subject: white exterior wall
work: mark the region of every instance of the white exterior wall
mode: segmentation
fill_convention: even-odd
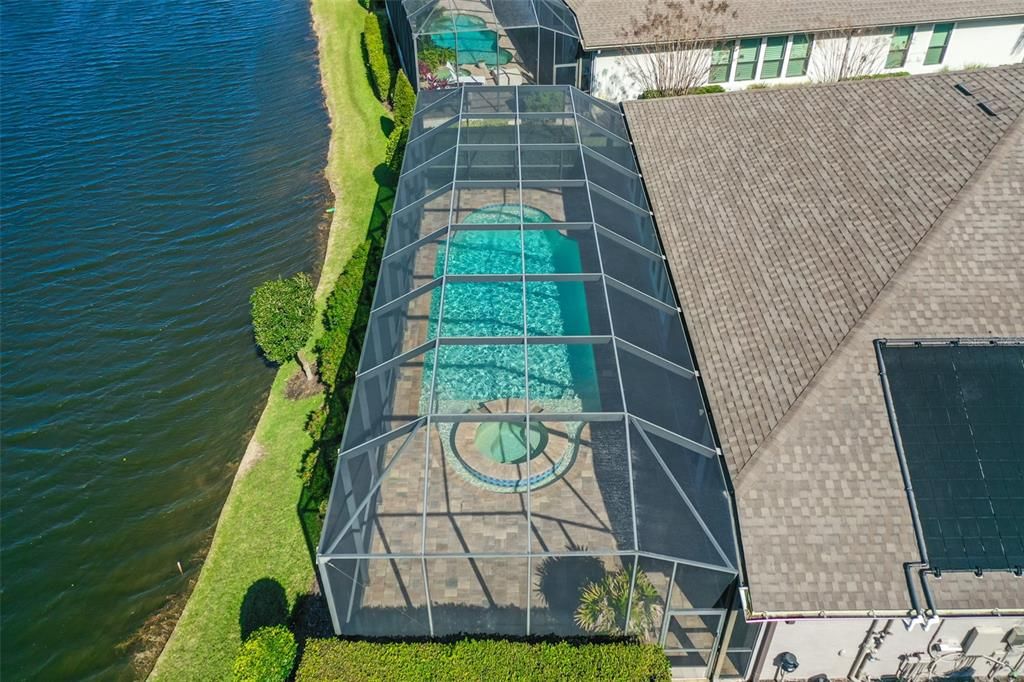
[[[861,53],[870,53],[876,56],[877,62],[869,72],[906,71],[913,73],[926,73],[975,65],[994,66],[1024,62],[1024,16],[1000,19],[962,21],[955,23],[942,64],[925,66],[924,61],[932,34],[933,24],[916,24],[904,67],[883,69],[891,35],[888,29],[881,29],[878,35],[857,37],[852,40],[862,43]],[[631,74],[630,64],[646,56],[625,54],[617,51],[600,51],[594,54],[591,72],[591,93],[606,100],[617,101],[637,98],[643,89]],[[728,90],[741,90],[755,83],[765,83],[771,85],[796,84],[820,79],[825,53],[843,50],[844,38],[816,38],[813,45],[807,75],[802,77],[783,77],[766,80],[732,81],[736,66],[735,53],[729,82],[719,84]],[[783,75],[788,62],[788,50],[783,66]],[[764,58],[764,41],[758,59]],[[876,49],[866,47],[873,42],[880,46]],[[710,62],[710,51],[706,50],[705,60]]]
[[[927,30],[927,35],[922,35],[919,46],[919,37],[916,33],[911,48],[910,59],[916,59],[914,72],[927,72],[941,70],[945,65],[954,70],[971,65],[982,64],[990,66],[1024,62],[1024,17],[1009,19],[988,20],[957,22],[954,26],[949,45],[942,66],[923,66],[924,54],[931,35],[931,26],[921,26],[922,31]]]
[[[874,621],[876,631],[882,631],[888,619],[855,618],[851,619],[806,620],[776,623],[760,673],[753,671],[761,680],[773,680],[777,674],[776,658],[785,651],[795,654],[799,663],[798,669],[785,677],[789,681],[824,675],[829,679],[847,679],[851,672]],[[907,630],[902,620],[893,620],[890,633],[881,642],[874,653],[874,660],[867,660],[861,672],[861,679],[867,680],[912,671],[900,670],[901,656],[906,656],[911,664],[921,660],[922,675],[906,677],[910,681],[930,679],[922,672],[932,660],[928,653],[929,648],[939,643],[945,647],[960,647],[971,628],[978,628],[984,637],[978,637],[979,646],[975,652],[1000,659],[1024,673],[1024,646],[1009,648],[1003,641],[1013,627],[1024,627],[1024,618],[1002,617],[982,618],[943,618],[927,632],[919,625]],[[979,659],[967,660],[952,652],[937,663],[934,674],[939,676],[965,664],[971,665],[977,672],[977,679],[986,675],[995,664]],[[997,674],[997,678],[1006,679],[1008,671],[1004,668]]]

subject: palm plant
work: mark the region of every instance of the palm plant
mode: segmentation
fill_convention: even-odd
[[[601,580],[589,584],[583,589],[578,607],[575,614],[575,622],[583,631],[605,635],[619,635],[624,634],[647,638],[652,634],[661,617],[663,609],[658,591],[651,583],[645,572],[637,571],[631,606],[630,601],[630,574],[625,570],[605,575]]]

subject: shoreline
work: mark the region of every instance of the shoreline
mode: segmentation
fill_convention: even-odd
[[[263,523],[251,521],[251,513],[280,513],[282,509],[265,509],[264,492],[275,491],[291,515],[287,538],[269,538],[275,550],[285,549],[273,568],[286,575],[272,578],[291,578],[283,588],[292,614],[317,581],[296,510],[302,486],[296,472],[303,452],[313,443],[304,430],[306,415],[323,403],[324,393],[292,402],[283,396],[284,385],[299,368],[293,360],[278,368],[262,411],[233,478],[199,573],[186,592],[170,599],[183,605],[150,670],[146,671],[148,679],[177,679],[186,670],[194,676],[230,674],[230,669],[216,671],[188,666],[195,650],[216,643],[218,664],[231,662],[240,643],[237,634],[239,611],[223,602],[239,596],[226,575],[234,568],[241,568],[246,557],[223,555],[240,554],[257,542],[239,548],[236,531],[245,524],[264,531]],[[306,350],[310,351],[323,331],[322,319],[325,303],[346,263],[366,235],[376,186],[374,181],[367,202],[362,195],[366,179],[373,181],[373,160],[382,161],[385,139],[379,126],[359,125],[388,114],[374,96],[371,106],[364,95],[371,92],[359,46],[360,29],[337,17],[342,13],[366,12],[355,0],[309,0],[311,26],[317,41],[317,69],[328,117],[329,135],[324,173],[333,198],[333,208],[315,295],[317,310],[316,323]],[[236,633],[234,642],[209,641],[212,616],[196,612],[212,606],[230,616]],[[351,151],[353,138],[358,136],[371,154],[354,153],[366,170],[354,166]],[[363,115],[356,120],[341,111],[347,105]],[[276,561],[256,551],[255,558],[271,565]],[[351,48],[354,41],[359,68],[353,69]],[[349,127],[342,130],[340,121],[348,122]],[[347,88],[337,87],[339,78]],[[276,570],[256,570],[273,574]]]

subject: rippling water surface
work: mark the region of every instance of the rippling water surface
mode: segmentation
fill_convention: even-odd
[[[41,2],[4,1],[1,14],[2,182],[2,679],[123,679],[139,674],[132,666],[135,633],[194,575],[273,375],[254,351],[248,327],[247,294],[261,280],[314,267],[328,192],[322,177],[328,134],[307,0],[49,0]]]

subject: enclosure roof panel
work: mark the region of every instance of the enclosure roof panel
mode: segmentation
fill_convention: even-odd
[[[909,604],[902,564],[919,556],[878,375],[874,338],[1020,336],[1024,333],[1024,230],[1022,112],[1024,108],[1024,66],[973,72],[625,103],[625,110],[724,450],[736,487],[745,558],[754,610],[775,613],[907,609]],[[976,601],[977,608],[1020,606],[1021,587],[995,602]]]
[[[561,0],[401,0],[413,34],[445,34],[472,33],[496,27],[504,29],[525,28],[545,28],[575,37],[579,36],[574,15]]]
[[[321,557],[525,556],[573,553],[639,554],[733,577],[738,573],[738,549],[726,476],[621,110],[567,86],[518,86],[422,91],[414,113],[320,547]]]
[[[840,2],[836,0],[729,0],[727,13],[721,19],[702,23],[710,30],[698,37],[711,39],[772,34],[850,29],[1024,15],[1024,0],[905,0],[894,2],[887,0],[859,0],[855,2]],[[634,26],[647,24],[649,17],[660,13],[673,18],[675,23],[682,25],[673,12],[672,7],[700,7],[703,3],[693,5],[669,0],[624,3],[619,0],[565,0],[577,16],[584,48],[591,49],[643,44],[652,33],[648,30],[636,34]]]

